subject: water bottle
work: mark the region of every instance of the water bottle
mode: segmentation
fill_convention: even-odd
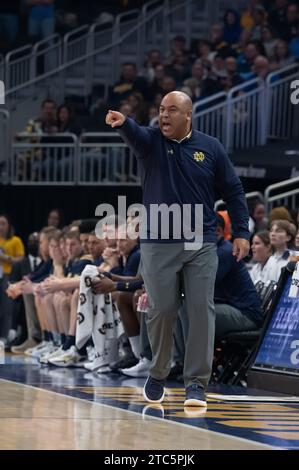
[[[0,364],[4,364],[5,362],[5,344],[4,342],[0,340]]]

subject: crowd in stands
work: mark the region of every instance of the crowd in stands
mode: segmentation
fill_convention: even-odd
[[[168,46],[168,53],[164,48],[149,50],[142,68],[138,69],[135,62],[127,62],[122,64],[119,80],[111,84],[108,96],[104,99],[102,87],[95,87],[91,97],[89,109],[84,111],[91,117],[86,127],[82,125],[83,130],[92,131],[107,131],[103,119],[108,108],[120,109],[124,114],[134,118],[141,124],[149,124],[153,118],[157,116],[161,100],[166,93],[175,90],[182,90],[189,94],[194,103],[220,91],[228,91],[233,87],[256,77],[264,79],[271,73],[293,63],[299,59],[299,0],[248,0],[247,9],[241,10],[237,2],[234,9],[227,10],[222,20],[211,26],[209,37],[192,38],[191,44],[187,44],[185,36],[175,36]],[[101,13],[106,12],[113,15],[122,8],[134,8],[134,2],[91,2],[90,8],[86,8],[81,2],[39,0],[10,1],[9,6],[0,5],[0,24],[9,29],[17,4],[26,3],[28,15],[28,35],[35,36],[42,34],[43,23],[47,24],[46,29],[54,31],[54,10],[73,11],[78,20],[94,21]],[[36,23],[40,31],[37,33]],[[4,37],[9,38],[11,33]]]
[[[140,252],[139,247],[139,225],[134,213],[123,222],[116,216],[110,216],[101,227],[103,236],[98,238],[99,220],[76,220],[65,226],[60,210],[54,209],[49,213],[46,226],[28,237],[25,247],[23,242],[16,234],[8,216],[0,213],[0,336],[13,354],[26,354],[38,359],[41,364],[48,364],[60,367],[83,367],[98,374],[117,372],[130,377],[142,377],[147,375],[151,358],[151,352],[145,320],[148,303],[147,295],[139,271]],[[220,260],[215,285],[216,341],[222,340],[229,333],[237,331],[259,330],[263,323],[262,301],[258,287],[262,282],[264,286],[278,282],[283,269],[293,255],[299,256],[299,210],[291,214],[286,207],[276,207],[266,214],[261,200],[255,200],[250,206],[251,256],[238,264],[232,254],[232,239],[228,214],[223,210],[216,214],[217,253]],[[184,313],[184,288],[182,284],[182,301],[178,315],[173,362],[174,368],[181,371],[184,358],[184,343],[188,329],[187,317]]]
[[[145,2],[142,0],[100,0],[89,0],[87,9],[85,3],[80,0],[10,0],[10,1],[0,1],[0,53],[5,53],[13,48],[20,47],[29,42],[35,42],[46,38],[52,35],[56,32],[63,34],[83,25],[92,23],[96,21],[102,23],[113,22],[115,15],[134,8]]]
[[[285,0],[278,0],[274,2],[265,2],[254,0],[248,2],[247,11],[226,10],[223,21],[212,25],[209,38],[193,39],[189,48],[184,36],[177,36],[171,41],[168,54],[163,50],[150,50],[143,68],[139,71],[134,63],[123,64],[120,80],[112,86],[108,99],[108,105],[114,108],[121,107],[122,111],[133,117],[141,124],[148,124],[156,114],[163,95],[176,89],[184,91],[191,97],[194,103],[206,97],[221,91],[226,91],[255,77],[266,78],[270,73],[295,62],[299,57],[299,9],[298,2],[289,2]]]

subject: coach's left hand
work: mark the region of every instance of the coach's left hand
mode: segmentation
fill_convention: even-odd
[[[238,262],[242,259],[248,255],[250,247],[249,241],[245,239],[241,238],[235,238],[233,242],[233,254],[236,258],[237,262]]]

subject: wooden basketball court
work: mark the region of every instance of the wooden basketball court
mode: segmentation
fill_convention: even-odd
[[[98,375],[89,373],[81,369],[55,369],[46,366],[42,367],[28,358],[17,357],[6,357],[6,364],[0,365],[0,408],[1,426],[4,431],[0,433],[0,449],[54,449],[58,450],[87,449],[122,450],[159,449],[212,450],[216,449],[245,450],[258,450],[278,448],[299,449],[299,403],[286,403],[278,397],[276,402],[225,401],[218,393],[240,395],[251,391],[236,388],[231,389],[210,389],[207,410],[184,410],[184,390],[182,386],[173,382],[168,384],[166,399],[162,406],[151,407],[145,402],[141,392],[144,379],[129,379],[117,374]]]

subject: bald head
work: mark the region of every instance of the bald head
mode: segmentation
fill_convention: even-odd
[[[188,95],[184,92],[180,91],[173,91],[164,96],[162,103],[165,101],[166,102],[170,102],[174,103],[178,106],[187,110],[191,110],[192,112],[192,101]]]
[[[179,91],[173,91],[165,95],[161,103],[159,113],[159,126],[162,133],[166,138],[170,139],[181,140],[191,131],[192,111],[192,101],[186,93]]]

